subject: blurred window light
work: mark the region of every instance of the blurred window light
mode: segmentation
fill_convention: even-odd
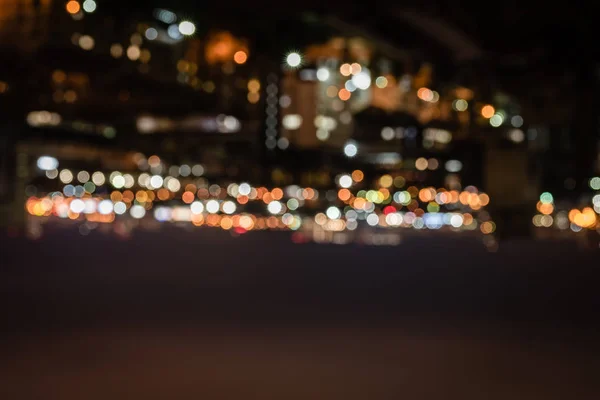
[[[170,221],[172,218],[173,210],[169,207],[162,206],[154,209],[154,217],[157,221],[161,222]]]
[[[216,120],[217,124],[217,128],[219,132],[224,133],[231,133],[238,132],[241,128],[241,123],[236,117],[232,116],[219,115]]]
[[[164,9],[155,9],[153,14],[155,18],[167,24],[171,24],[175,22],[177,18],[176,14],[171,11]]]
[[[352,75],[356,75],[362,71],[362,67],[358,62],[357,64],[356,62],[351,64],[352,74]]]
[[[523,118],[519,115],[516,115],[511,118],[511,122],[512,126],[516,128],[520,128],[523,124],[524,122]]]
[[[37,166],[40,170],[45,171],[53,170],[58,168],[59,163],[57,159],[53,157],[49,156],[42,156],[38,158],[37,162]]]
[[[302,116],[298,114],[291,114],[284,116],[282,120],[283,127],[289,130],[294,130],[299,129],[302,123]]]
[[[84,183],[88,182],[90,178],[90,174],[86,171],[80,171],[77,175],[77,179],[80,183]]]
[[[118,44],[113,44],[112,46],[111,44],[110,51],[111,55],[115,58],[120,58],[123,54],[123,49],[122,45]]]
[[[96,10],[97,6],[96,2],[93,0],[85,0],[83,3],[83,9],[85,12],[92,13]]]
[[[415,161],[415,166],[417,170],[423,171],[427,169],[428,165],[428,160],[422,156]]]
[[[324,67],[319,67],[316,74],[318,80],[322,82],[323,82],[327,81],[330,77],[330,73],[328,69]]]
[[[57,113],[46,111],[33,111],[28,114],[26,119],[28,124],[33,127],[46,126],[56,126],[60,124],[62,120],[61,116]]]
[[[136,45],[132,45],[127,48],[127,56],[130,60],[134,61],[138,59],[139,59],[141,53],[140,48]]]
[[[434,97],[434,92],[427,88],[423,87],[419,89],[418,88],[417,94],[418,98],[424,101],[428,101],[429,102],[433,101]]]
[[[105,181],[105,177],[103,173],[99,171],[97,171],[92,174],[92,181],[95,185],[99,186],[104,185]]]
[[[453,101],[452,105],[453,109],[460,112],[465,111],[466,111],[468,107],[468,103],[466,100],[462,99],[457,99]]]
[[[503,117],[499,114],[494,114],[489,120],[490,125],[494,127],[497,127],[501,126],[504,120]]]
[[[315,81],[317,78],[316,71],[313,69],[304,69],[299,72],[299,76],[300,80],[305,81]]]
[[[511,141],[515,143],[520,143],[524,141],[525,140],[525,136],[524,132],[520,129],[513,129],[508,132],[508,136]]]
[[[255,93],[259,91],[261,86],[260,81],[257,79],[250,79],[248,82],[247,87],[249,92],[251,92]]]
[[[459,172],[461,171],[463,166],[462,164],[463,163],[458,160],[448,160],[445,164],[445,169],[449,172],[454,173]]]
[[[94,39],[90,36],[88,35],[84,35],[79,38],[79,46],[83,49],[88,51],[93,49],[95,44],[95,43]]]
[[[140,34],[136,32],[137,33],[132,34],[130,38],[131,45],[132,44],[138,46],[139,46],[143,43],[143,39],[141,35]]]
[[[383,76],[380,76],[376,78],[375,83],[378,88],[383,88],[387,87],[388,83],[388,79],[387,78]]]
[[[172,25],[171,25],[167,28],[167,32],[168,36],[172,39],[177,40],[181,39],[183,37],[179,29],[178,25],[174,24]]]
[[[197,164],[193,166],[191,170],[192,175],[198,177],[203,175],[205,171],[204,167],[200,164]]]
[[[63,170],[59,172],[59,179],[60,179],[62,183],[68,184],[68,183],[72,182],[73,178],[73,174],[70,170],[66,169]]]
[[[316,136],[318,140],[324,141],[328,140],[330,136],[330,131],[320,128],[316,130]]]
[[[352,68],[350,64],[346,63],[340,66],[340,73],[344,76],[350,76],[352,72]]]
[[[357,87],[352,80],[347,80],[344,84],[344,86],[347,91],[352,93],[353,92],[357,89]]]
[[[155,28],[151,27],[149,27],[145,32],[145,37],[149,40],[155,40],[158,36],[158,32]]]
[[[115,203],[113,207],[115,213],[121,215],[125,213],[127,209],[127,205],[123,202],[121,201],[119,201]]]
[[[288,148],[290,143],[288,139],[284,137],[277,139],[277,147],[281,149],[282,150],[284,150]]]
[[[286,108],[290,106],[292,102],[291,97],[287,95],[282,95],[279,100],[279,103],[282,108]]]
[[[136,219],[140,219],[144,217],[146,213],[146,211],[144,207],[138,204],[139,205],[133,205],[130,210],[130,213],[132,217]]]
[[[383,140],[388,141],[394,139],[395,135],[395,131],[393,128],[389,127],[383,127],[381,131],[381,136]]]

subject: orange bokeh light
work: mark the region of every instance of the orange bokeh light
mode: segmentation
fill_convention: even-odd
[[[494,107],[490,105],[485,105],[481,110],[481,115],[486,118],[490,118],[494,115],[495,111]]]
[[[193,202],[195,197],[193,192],[187,191],[183,193],[182,197],[182,201],[187,204],[189,204]]]
[[[235,53],[233,57],[234,61],[238,64],[244,64],[247,60],[248,57],[245,51],[240,50]]]
[[[278,188],[274,188],[271,192],[272,197],[276,200],[280,200],[283,196],[283,192],[282,189]]]
[[[364,177],[364,173],[360,170],[356,170],[352,172],[352,179],[356,182],[360,182],[362,181]]]
[[[80,10],[81,7],[80,6],[79,2],[74,0],[70,0],[66,5],[66,9],[68,13],[73,14],[77,14]]]
[[[345,201],[349,200],[351,196],[351,192],[347,189],[343,188],[338,191],[338,196],[340,200]]]
[[[349,100],[351,96],[351,92],[344,88],[342,88],[338,93],[339,98],[343,101],[345,101]]]

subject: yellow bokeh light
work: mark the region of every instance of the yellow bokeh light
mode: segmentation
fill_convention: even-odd
[[[260,95],[259,93],[249,92],[247,96],[248,103],[255,104],[260,100]]]
[[[428,166],[428,161],[426,158],[420,157],[415,162],[415,166],[417,170],[424,171]]]
[[[379,183],[382,187],[387,188],[389,188],[393,183],[393,178],[389,175],[385,174],[387,175],[384,175],[380,178]]]
[[[261,86],[259,80],[255,79],[250,79],[247,86],[249,92],[255,93],[259,91]]]

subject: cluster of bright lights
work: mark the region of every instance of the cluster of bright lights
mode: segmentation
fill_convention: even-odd
[[[545,192],[541,194],[536,206],[538,213],[533,217],[532,222],[536,227],[543,228],[555,228],[561,230],[570,230],[573,232],[581,232],[587,230],[597,230],[600,234],[600,194],[596,193],[591,199],[592,204],[581,208],[572,208],[569,210],[557,210],[552,193]],[[592,178],[590,181],[590,187],[594,179],[598,179],[599,188],[593,190],[600,190],[600,178]]]
[[[210,183],[203,177],[204,169],[201,165],[166,166],[158,156],[146,157],[138,153],[134,158],[142,172],[130,173],[58,169],[58,160],[50,156],[43,156],[38,159],[38,167],[51,179],[58,178],[63,185],[62,190],[53,192],[43,197],[30,197],[24,206],[30,215],[42,217],[54,216],[64,219],[97,223],[110,223],[122,217],[138,220],[151,218],[157,222],[190,222],[194,225],[216,227],[241,233],[254,229],[278,229],[297,230],[302,228],[333,232],[354,231],[360,222],[372,227],[389,228],[476,230],[486,235],[494,232],[495,226],[483,209],[489,202],[489,197],[471,186],[462,192],[431,188],[418,189],[412,186],[404,190],[392,189],[405,187],[405,179],[401,176],[382,175],[376,182],[380,189],[362,190],[355,189],[364,179],[364,173],[359,170],[338,176],[336,180],[340,189],[332,197],[315,189],[292,185],[282,188],[256,187],[247,182],[231,183],[225,187]],[[263,213],[245,213],[245,206],[252,201],[264,203]],[[87,224],[83,232],[90,232]]]
[[[56,216],[60,218],[98,223],[111,223],[121,216],[137,220],[151,218],[158,222],[190,222],[197,226],[204,225],[242,233],[254,229],[280,229],[297,230],[303,227],[333,232],[355,231],[359,223],[381,228],[443,229],[477,231],[485,235],[493,233],[496,227],[483,208],[489,204],[489,196],[469,186],[463,192],[429,187],[419,189],[413,185],[403,190],[406,180],[401,176],[382,175],[377,181],[377,189],[358,189],[364,181],[364,173],[359,170],[337,176],[338,191],[324,193],[312,188],[293,185],[282,188],[256,187],[247,182],[231,183],[226,186],[211,184],[203,177],[204,169],[201,165],[166,166],[157,156],[136,155],[135,160],[143,172],[134,173],[58,170],[58,160],[50,156],[43,156],[38,159],[38,167],[51,179],[58,178],[63,185],[62,191],[56,191],[42,197],[30,197],[24,206],[30,215],[42,217]],[[264,203],[263,213],[245,212],[245,206],[252,201]]]

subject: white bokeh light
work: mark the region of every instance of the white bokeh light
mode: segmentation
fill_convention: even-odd
[[[197,215],[202,213],[204,210],[204,205],[199,201],[194,201],[190,206],[191,213]]]
[[[218,212],[219,210],[219,202],[216,200],[209,200],[206,204],[206,211],[212,214],[214,214]]]
[[[351,176],[346,174],[340,177],[338,182],[341,188],[349,188],[351,187],[353,182]]]
[[[281,203],[278,201],[271,201],[268,205],[267,207],[268,211],[272,214],[278,214],[282,211],[283,207]]]
[[[349,142],[345,144],[344,149],[344,154],[348,157],[352,157],[356,156],[358,152],[358,148],[355,142]]]
[[[369,88],[371,84],[371,78],[368,72],[364,70],[362,70],[362,71],[353,76],[351,82],[359,89],[360,89],[364,90]]]
[[[302,61],[302,58],[299,53],[295,52],[292,52],[287,55],[286,60],[287,65],[294,68],[299,67]]]
[[[318,68],[316,75],[317,75],[317,79],[322,82],[327,81],[330,77],[330,73],[328,69],[324,67],[320,67],[322,68]]]
[[[180,33],[184,35],[193,35],[196,29],[195,25],[191,22],[189,21],[183,21],[179,23],[178,28]]]

